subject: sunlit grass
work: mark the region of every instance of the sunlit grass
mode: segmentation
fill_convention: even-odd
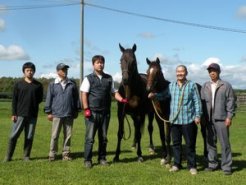
[[[59,184],[69,184],[73,185],[80,184],[103,184],[108,185],[113,184],[117,185],[130,184],[142,185],[149,184],[165,184],[182,185],[180,184],[195,185],[212,184],[218,185],[245,184],[246,174],[246,154],[245,140],[246,126],[245,122],[246,118],[246,114],[242,112],[238,113],[233,121],[233,125],[230,130],[231,136],[231,141],[233,153],[233,175],[228,177],[224,176],[221,170],[213,173],[208,173],[203,171],[203,162],[202,153],[203,148],[201,135],[199,131],[197,142],[197,146],[198,168],[199,172],[197,176],[191,176],[189,172],[185,168],[187,163],[183,161],[184,169],[177,173],[171,173],[164,167],[160,166],[160,158],[158,154],[160,146],[159,134],[156,123],[154,123],[154,141],[157,148],[157,154],[151,156],[148,152],[148,142],[147,125],[142,139],[142,146],[143,156],[145,161],[142,163],[137,163],[136,152],[131,150],[132,138],[122,141],[122,151],[119,163],[112,163],[117,141],[117,134],[118,124],[116,116],[116,106],[114,102],[112,108],[112,115],[108,135],[108,154],[107,158],[110,163],[110,167],[102,167],[97,164],[97,136],[94,146],[93,160],[94,164],[93,168],[90,170],[85,169],[83,165],[84,135],[84,120],[82,114],[76,120],[74,124],[72,140],[72,153],[74,160],[70,162],[65,162],[59,159],[54,162],[48,162],[48,157],[51,126],[51,122],[47,121],[46,116],[43,112],[43,103],[40,107],[40,112],[30,162],[25,162],[22,160],[23,150],[23,133],[19,138],[12,162],[6,163],[0,163],[0,184],[23,185],[32,184],[37,185],[42,184],[46,185]],[[0,148],[0,159],[3,160],[6,152],[8,137],[12,124],[10,120],[11,110],[11,102],[0,102]],[[60,140],[60,147],[62,143],[63,136],[61,131]],[[127,126],[125,126],[127,133],[128,131]],[[61,146],[58,151],[61,153]]]

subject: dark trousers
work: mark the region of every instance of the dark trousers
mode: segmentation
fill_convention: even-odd
[[[22,131],[24,130],[25,134],[24,139],[24,157],[30,157],[33,141],[35,130],[37,119],[38,118],[23,117],[19,116],[18,115],[17,120],[13,125],[9,140],[7,152],[6,157],[7,160],[11,160],[12,157],[16,146],[17,141]]]
[[[108,113],[109,114],[102,113],[92,112],[92,116],[89,118],[85,118],[86,130],[85,138],[84,153],[84,160],[87,161],[92,161],[92,153],[95,135],[98,130],[98,138],[99,142],[98,151],[98,161],[101,160],[106,160],[106,149],[108,140],[107,139],[107,134],[110,118],[110,114]]]
[[[174,162],[174,166],[176,166],[179,168],[181,168],[182,155],[182,136],[184,137],[185,141],[186,149],[187,165],[188,169],[192,168],[196,168],[196,144],[197,130],[197,126],[194,122],[186,125],[171,124],[171,133],[173,145],[172,147],[173,149]]]

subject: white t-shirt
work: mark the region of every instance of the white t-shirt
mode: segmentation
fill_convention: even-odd
[[[87,77],[85,77],[80,87],[80,91],[83,92],[84,92],[88,93],[90,90],[90,85],[89,81]],[[111,93],[114,93],[118,91],[114,88],[114,83],[112,83],[111,89]],[[99,74],[98,76],[101,81],[102,77],[101,74],[100,76]]]
[[[58,84],[56,83],[60,83],[63,89],[64,90],[68,81],[67,78],[64,80],[60,79],[62,78],[57,77],[54,82],[54,83]]]
[[[211,81],[211,85],[212,99],[212,109],[214,107],[214,103],[215,93],[217,87],[218,81],[216,82]]]

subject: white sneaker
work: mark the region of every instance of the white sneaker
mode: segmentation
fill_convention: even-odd
[[[160,162],[160,165],[164,165],[163,166],[167,164],[169,162],[164,158],[162,158]]]
[[[168,171],[171,172],[175,172],[179,171],[179,168],[176,166],[172,166],[172,168]]]
[[[197,169],[196,168],[192,168],[188,171],[190,171],[191,175],[196,175],[197,173]]]

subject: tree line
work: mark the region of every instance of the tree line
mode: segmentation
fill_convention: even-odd
[[[0,99],[11,99],[12,97],[13,90],[14,84],[18,81],[22,79],[22,77],[18,78],[8,77],[1,77],[0,80]],[[35,79],[42,83],[44,90],[44,98],[46,97],[47,89],[50,82],[54,80],[54,79],[41,78],[37,78]],[[72,81],[73,79],[76,83],[79,90],[80,84],[80,79],[77,79],[73,78]],[[117,89],[119,87],[119,83],[117,82],[115,82],[115,88]]]

